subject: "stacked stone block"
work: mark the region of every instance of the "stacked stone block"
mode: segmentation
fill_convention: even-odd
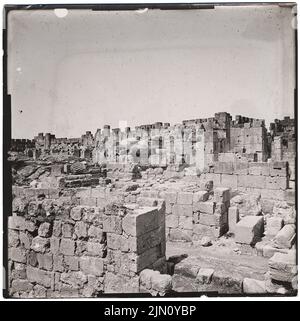
[[[169,191],[164,193],[164,197],[166,204],[166,228],[167,236],[170,241],[186,241],[188,242],[200,240],[204,236],[216,238],[222,235],[228,231],[228,210],[230,203],[230,192],[228,188],[216,188],[213,196],[211,192],[205,191],[195,191],[191,192],[177,191]]]
[[[164,215],[164,207],[140,207],[133,209],[126,209],[125,212],[121,208],[109,210],[106,206],[103,229],[107,234],[107,247],[108,251],[106,260],[108,280],[105,283],[105,293],[117,293],[124,292],[128,293],[139,292],[139,273],[146,268],[162,271],[166,270],[165,246]],[[120,287],[123,289],[121,292]]]

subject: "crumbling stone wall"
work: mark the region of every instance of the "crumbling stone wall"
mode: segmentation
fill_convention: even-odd
[[[13,203],[13,215],[8,217],[8,259],[9,294],[14,297],[90,297],[99,296],[104,293],[135,293],[140,292],[140,272],[146,268],[156,270],[165,273],[166,269],[165,248],[165,213],[164,202],[153,204],[157,206],[142,206],[137,203],[125,206],[118,202],[111,202],[114,198],[96,197],[102,200],[102,205],[81,205],[87,202],[87,198],[70,192],[68,196],[60,196],[56,194],[57,198],[49,198],[49,191],[25,188],[16,188]],[[106,195],[100,189],[97,196]]]

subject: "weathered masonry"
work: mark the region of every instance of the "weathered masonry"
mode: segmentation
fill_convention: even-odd
[[[25,297],[77,297],[84,296],[89,297],[98,296],[104,293],[135,293],[140,292],[139,274],[146,268],[166,273],[165,215],[163,202],[154,206],[144,206],[136,204],[126,205],[106,202],[106,206],[94,206],[80,205],[80,198],[65,197],[53,199],[45,197],[44,191],[35,191],[38,197],[14,198],[14,214],[8,218],[9,234],[9,279],[11,295]],[[170,276],[156,272],[154,282],[158,283],[152,287],[146,287],[142,292],[163,293],[171,288]],[[24,195],[28,192],[19,190],[19,195]],[[164,281],[164,286],[160,285],[160,280]]]

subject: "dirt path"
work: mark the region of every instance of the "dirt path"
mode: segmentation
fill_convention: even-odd
[[[254,255],[242,255],[235,251],[237,248],[236,244],[231,240],[220,240],[209,247],[195,246],[186,243],[174,242],[167,242],[167,257],[186,254],[188,256],[188,260],[194,264],[204,268],[212,268],[215,270],[220,270],[229,275],[234,275],[243,278],[247,277],[264,280],[264,275],[268,270],[268,259],[266,258]]]

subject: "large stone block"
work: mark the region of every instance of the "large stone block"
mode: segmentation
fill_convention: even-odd
[[[25,230],[25,224],[26,226],[25,219],[26,218],[19,216],[13,215],[8,217],[8,227],[9,229],[18,230]]]
[[[193,205],[182,205],[177,204],[173,205],[173,214],[179,216],[192,216],[193,212]]]
[[[222,186],[231,188],[233,190],[237,190],[238,186],[238,175],[232,174],[234,175],[226,174],[222,174],[221,177],[221,184]]]
[[[161,255],[160,246],[156,246],[140,254],[129,252],[131,253],[123,253],[116,251],[112,251],[111,255],[112,255],[114,267],[114,272],[120,275],[132,277],[135,274],[141,272],[145,268],[152,268],[152,266],[158,259]]]
[[[155,276],[160,274],[159,271],[155,271],[151,269],[144,269],[140,274],[140,284],[144,286],[146,289],[150,290],[152,287],[152,280]]]
[[[53,225],[53,230],[52,232],[53,236],[59,237],[61,236],[62,228],[62,222],[58,220],[54,220]]]
[[[60,253],[64,254],[65,255],[74,255],[75,251],[75,242],[69,239],[61,239],[60,246]]]
[[[87,250],[88,254],[92,256],[96,256],[103,257],[105,248],[103,244],[95,242],[87,242]]]
[[[269,237],[272,237],[276,235],[281,229],[283,225],[283,219],[280,217],[268,217],[266,221],[265,235]]]
[[[230,199],[230,190],[231,189],[222,187],[218,187],[214,189],[214,202],[219,203],[224,203],[229,201]]]
[[[265,281],[248,278],[245,278],[243,281],[243,293],[250,294],[260,294],[267,293],[265,283]]]
[[[293,279],[297,273],[296,251],[288,251],[290,252],[286,254],[284,253],[275,253],[273,257],[269,260],[269,268],[270,276],[273,280],[285,282],[292,282]]]
[[[133,278],[130,278],[108,272],[105,276],[104,285],[104,292],[107,293],[139,293],[139,279],[137,276]]]
[[[205,180],[203,181],[204,185],[205,186],[200,185],[201,187],[201,189],[205,189],[210,191],[215,187],[221,186],[221,174],[213,173],[206,173],[205,176]],[[201,180],[200,183],[202,183]],[[213,182],[213,184],[210,183]],[[205,187],[206,185],[206,189]]]
[[[104,263],[102,258],[91,257],[83,256],[84,257],[80,257],[80,269],[86,274],[90,274],[96,276],[102,276],[104,272]]]
[[[267,189],[276,190],[284,190],[288,189],[289,185],[288,182],[288,178],[286,177],[280,177],[274,176],[276,177],[266,177],[266,184],[265,188]]]
[[[31,246],[31,249],[35,251],[35,252],[39,252],[43,253],[49,248],[50,242],[48,238],[43,238],[45,237],[36,236],[38,237],[33,238]]]
[[[105,232],[118,234],[122,234],[122,218],[118,216],[110,215],[105,215],[103,219],[103,231]]]
[[[213,226],[218,225],[217,222],[217,220],[216,215],[212,214],[210,214],[200,213],[199,219],[199,223],[207,226]]]
[[[277,190],[273,189],[274,190],[266,189],[262,189],[261,191],[261,195],[262,199],[280,200],[285,200],[285,193],[286,191],[278,189]]]
[[[33,251],[30,251],[27,256],[27,263],[32,266],[35,267],[38,265],[37,258],[37,253]]]
[[[233,174],[234,172],[234,163],[232,162],[216,162],[214,166],[214,173],[221,174]]]
[[[257,176],[262,175],[262,163],[255,162],[251,162],[250,164],[249,162],[249,167],[248,172],[249,170],[249,175],[253,175]],[[269,164],[267,163],[266,163],[267,165]]]
[[[179,216],[177,215],[171,214],[166,216],[166,227],[168,227],[177,228],[179,223]]]
[[[12,293],[19,292],[24,293],[22,292],[27,292],[32,290],[33,286],[28,280],[24,280],[16,279],[18,280],[13,280],[11,285],[11,289]]]
[[[64,256],[64,264],[67,268],[68,269],[74,271],[78,271],[79,269],[79,258],[77,257],[68,256]]]
[[[243,218],[236,224],[235,233],[235,241],[238,243],[246,244],[250,245],[254,245],[261,239],[263,232],[264,224],[263,217],[261,216],[247,216]]]
[[[178,192],[177,200],[177,204],[184,205],[192,205],[193,203],[193,193],[191,192]]]
[[[19,237],[19,233],[17,230],[13,230],[9,229],[8,232],[8,246],[11,247],[16,247],[18,246],[20,242]],[[24,232],[19,232],[21,233],[22,233]]]
[[[255,188],[262,189],[266,188],[266,178],[265,176],[251,175],[247,175],[245,179],[245,183],[243,186],[243,187],[250,188]],[[239,181],[239,176],[238,178],[238,183]]]
[[[209,214],[213,214],[215,209],[215,202],[208,201],[206,202],[200,202],[193,205],[193,211],[199,211],[203,213]]]
[[[64,266],[63,261],[64,263],[64,259],[63,255],[53,255],[53,271],[59,272],[63,272],[64,270]],[[70,256],[65,256],[68,257]]]
[[[13,247],[8,249],[8,257],[13,261],[21,263],[26,263],[26,251],[24,249],[20,248],[15,248]]]
[[[261,171],[261,175],[265,176],[269,176],[270,174],[270,167],[269,163],[260,163]]]
[[[62,228],[62,236],[66,238],[72,238],[74,228],[72,224],[67,223],[63,223]]]
[[[270,176],[272,176],[277,177],[275,176],[282,177],[287,177],[288,175],[288,163],[284,161],[276,161],[270,164]]]
[[[39,268],[46,270],[51,271],[53,266],[53,258],[52,254],[42,254],[38,253],[37,256],[37,257]]]
[[[87,237],[88,235],[87,230],[88,232],[88,225],[85,223],[81,221],[79,221],[75,223],[74,232],[78,238],[83,238],[83,239]]]
[[[198,272],[196,277],[196,281],[201,284],[207,284],[211,283],[212,278],[214,271],[213,269],[207,268],[200,268]]]
[[[277,234],[274,241],[276,247],[282,249],[287,248],[287,249],[291,248],[296,236],[296,232],[295,225],[291,224],[287,224],[289,225],[285,225]]]
[[[146,207],[145,208],[135,209],[132,213],[128,213],[122,220],[122,227],[125,233],[132,236],[138,236],[146,233],[153,230],[157,229],[159,226],[159,214],[157,208]]]
[[[235,162],[234,165],[234,174],[241,175],[247,175],[248,173],[249,163],[247,162]]]
[[[207,191],[198,191],[193,194],[193,203],[204,202],[208,200],[209,194]]]
[[[87,276],[80,271],[75,271],[77,272],[71,271],[73,272],[65,272],[61,274],[60,279],[63,282],[70,285],[74,288],[80,288],[88,281]]]
[[[9,279],[26,279],[26,264],[14,262],[13,263],[12,265],[12,261],[9,261],[9,265],[8,269],[10,276],[9,274]],[[11,267],[13,264],[13,269],[11,269]]]
[[[172,228],[171,227],[169,235],[170,241],[184,241],[191,242],[192,240],[192,235],[193,231],[189,230],[185,230],[174,228],[176,229]]]
[[[137,237],[129,237],[128,241],[128,246],[130,251],[136,252],[137,254],[141,254],[146,251],[165,242],[165,237],[164,232],[162,228],[161,228],[154,230],[141,235]],[[123,248],[121,245],[121,250],[123,250]]]
[[[88,230],[88,236],[100,242],[104,241],[104,233],[102,228],[95,226],[92,225]]]
[[[151,280],[151,289],[157,292],[162,296],[168,293],[172,290],[172,278],[170,275],[164,274],[154,274]]]
[[[188,230],[192,230],[193,228],[193,217],[191,216],[179,216],[179,223],[178,227],[181,229]]]
[[[27,278],[29,282],[34,282],[39,284],[47,288],[50,288],[52,283],[53,277],[53,272],[50,272],[46,271],[36,268],[29,266],[28,265],[26,270],[27,276]]]
[[[107,247],[110,249],[116,250],[120,250],[122,246],[124,249],[127,245],[128,250],[129,249],[128,244],[128,239],[127,239],[122,235],[117,234],[113,233],[107,233]]]
[[[51,227],[50,223],[46,222],[45,222],[41,224],[38,229],[38,235],[42,237],[49,237],[51,233]]]
[[[50,250],[53,254],[57,254],[59,252],[60,238],[56,237],[51,237],[50,240]]]
[[[26,230],[30,232],[34,232],[37,228],[37,226],[31,221],[25,219],[24,217],[20,216],[13,215],[8,217],[8,228],[10,229],[23,231]]]

